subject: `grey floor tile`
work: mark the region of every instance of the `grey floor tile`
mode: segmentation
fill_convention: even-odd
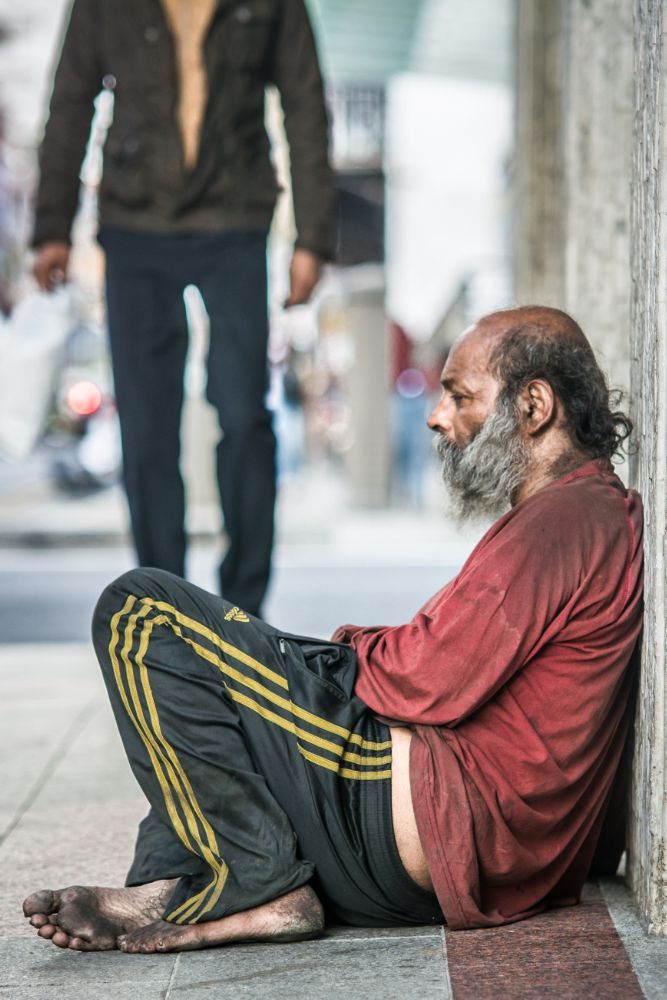
[[[622,940],[640,984],[647,1000],[663,1000],[667,995],[667,939],[647,934],[639,918],[631,893],[621,878],[599,879],[600,887],[619,935]]]
[[[131,984],[118,985],[109,983],[99,983],[81,986],[69,985],[65,988],[60,987],[40,986],[21,988],[10,987],[6,988],[0,987],[0,998],[8,1000],[164,1000],[166,991],[162,986],[138,982]]]
[[[72,1000],[77,999],[96,1000],[100,997],[131,998],[158,997],[167,990],[176,960],[176,956],[126,956],[117,952],[82,954],[57,949],[41,941],[7,940],[0,942],[0,996],[5,994],[14,998],[35,996],[36,1000]]]
[[[69,744],[79,722],[85,722],[85,709],[104,695],[91,652],[83,647],[66,646],[61,649],[49,648],[48,655],[28,646],[28,653],[13,646],[10,652],[0,647],[0,674],[2,678],[2,698],[0,702],[0,772],[3,776],[0,791],[1,833],[5,831],[13,816],[25,803],[26,797],[43,776],[45,768],[65,743]]]
[[[404,936],[400,933],[388,937],[346,938],[333,937],[313,942],[303,942],[290,945],[245,945],[181,956],[169,994],[169,1000],[238,1000],[302,997],[312,1000],[401,1000],[410,995],[420,996],[420,1000],[443,1000],[447,995],[446,974],[441,937],[437,934],[408,934]]]

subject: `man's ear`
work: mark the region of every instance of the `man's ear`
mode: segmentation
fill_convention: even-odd
[[[552,388],[548,382],[542,379],[535,379],[528,383],[519,394],[517,402],[522,418],[523,427],[530,436],[534,436],[549,426],[556,414],[557,405],[555,395]]]

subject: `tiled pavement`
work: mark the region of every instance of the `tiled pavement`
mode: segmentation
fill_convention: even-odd
[[[378,930],[331,928],[321,940],[289,945],[244,945],[176,956],[125,956],[118,953],[82,954],[63,952],[37,938],[20,915],[20,900],[34,888],[75,883],[119,884],[131,852],[134,828],[144,808],[126,764],[89,647],[82,646],[0,646],[0,674],[4,696],[0,710],[0,827],[2,834],[0,849],[0,997],[17,1000],[184,1000],[303,997],[309,1000],[401,1000],[409,996],[461,1000],[540,997],[632,999],[643,995],[654,1000],[667,996],[667,943],[644,936],[621,881],[605,883],[604,892],[625,943],[618,937],[599,891],[592,885],[581,907],[550,913],[511,927],[490,931],[448,933],[433,927]]]

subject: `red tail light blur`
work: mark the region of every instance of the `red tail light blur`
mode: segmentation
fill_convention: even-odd
[[[95,383],[88,381],[80,381],[73,384],[69,389],[66,395],[65,401],[68,408],[74,415],[81,417],[90,416],[99,410],[103,399],[101,391]]]

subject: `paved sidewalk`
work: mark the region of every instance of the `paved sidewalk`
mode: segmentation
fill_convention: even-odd
[[[428,1000],[484,1000],[502,996],[518,1000],[529,997],[631,999],[642,995],[654,1000],[667,996],[667,942],[645,937],[623,884],[617,880],[605,883],[604,892],[625,945],[625,951],[612,927],[599,923],[607,910],[601,902],[551,914],[495,931],[446,933],[435,927],[377,930],[330,928],[321,940],[289,945],[243,945],[176,956],[125,956],[118,953],[90,954],[65,953],[38,939],[20,914],[20,901],[35,888],[73,884],[120,884],[132,850],[133,832],[145,806],[127,766],[90,647],[81,645],[0,646],[0,676],[4,695],[0,708],[0,761],[3,778],[0,790],[0,995],[14,1000],[194,1000],[301,996],[310,1000],[397,1000],[413,995]],[[600,988],[590,990],[591,976]]]

